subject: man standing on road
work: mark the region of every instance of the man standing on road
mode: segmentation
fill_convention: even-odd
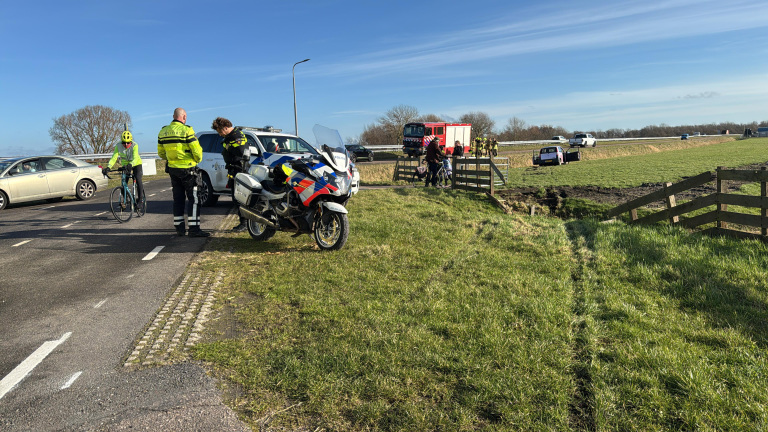
[[[230,120],[218,116],[213,122],[212,127],[220,136],[224,137],[222,154],[225,162],[228,173],[228,180],[227,187],[232,193],[232,198],[233,204],[239,212],[239,207],[234,197],[234,177],[239,173],[244,172],[248,172],[250,154],[246,136],[240,129],[235,129]],[[240,215],[240,223],[231,230],[235,232],[241,232],[247,229],[247,219]]]
[[[437,176],[442,159],[445,155],[439,146],[439,138],[435,136],[427,147],[425,159],[428,163],[429,172],[425,182],[425,187],[429,185],[431,179],[432,186],[436,188],[438,180]]]
[[[190,237],[208,237],[210,233],[202,231],[200,225],[200,203],[198,197],[198,187],[200,179],[197,165],[202,159],[202,149],[191,126],[186,126],[187,114],[183,108],[176,108],[173,114],[173,120],[170,125],[163,127],[158,135],[158,155],[167,162],[167,171],[170,176],[172,185],[174,226],[179,236],[184,236],[186,232],[184,214],[186,208]]]

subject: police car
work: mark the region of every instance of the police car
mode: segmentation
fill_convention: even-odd
[[[273,168],[282,164],[288,160],[319,154],[318,150],[298,136],[281,133],[281,129],[276,129],[270,126],[262,127],[252,127],[236,126],[237,129],[241,129],[247,139],[250,151],[251,165],[260,164]],[[202,173],[203,185],[199,194],[203,206],[211,206],[217,203],[219,196],[231,194],[231,190],[227,188],[228,174],[222,154],[223,146],[223,137],[219,136],[217,132],[212,130],[195,133],[197,138],[203,150],[203,160],[197,165]],[[353,167],[353,192],[357,192],[359,185],[359,173]]]

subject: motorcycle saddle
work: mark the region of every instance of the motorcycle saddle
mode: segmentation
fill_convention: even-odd
[[[265,180],[261,182],[262,188],[274,194],[277,194],[283,192],[287,189],[287,185],[283,182],[279,184],[275,184],[272,180]]]

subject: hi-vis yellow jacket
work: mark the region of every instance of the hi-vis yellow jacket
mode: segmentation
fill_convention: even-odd
[[[173,120],[171,124],[162,128],[158,135],[158,155],[163,159],[168,161],[168,166],[172,168],[191,168],[197,165],[202,159],[202,149],[196,137],[193,128],[177,120]]]
[[[133,141],[130,146],[127,148],[121,143],[116,144],[114,150],[113,154],[107,165],[110,169],[117,161],[119,159],[122,166],[129,164],[135,167],[142,164],[142,161],[139,155],[138,145]]]

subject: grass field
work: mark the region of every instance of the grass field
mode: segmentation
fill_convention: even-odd
[[[257,430],[418,431],[615,430],[766,430],[768,426],[768,263],[768,247],[760,242],[698,236],[669,226],[640,227],[586,220],[503,214],[481,195],[450,191],[408,188],[360,191],[349,203],[351,231],[346,248],[331,253],[318,251],[309,237],[279,233],[267,243],[254,242],[247,234],[224,234],[213,239],[195,265],[223,270],[224,278],[218,302],[219,319],[193,353],[207,363],[226,389],[228,403]],[[550,169],[584,169],[591,177],[612,170],[629,184],[651,180],[657,168],[679,178],[721,165],[734,166],[768,160],[757,139],[662,152],[676,157],[660,158],[654,153],[590,160]],[[573,181],[579,174],[548,173],[551,182]],[[602,181],[620,183],[605,174]]]

